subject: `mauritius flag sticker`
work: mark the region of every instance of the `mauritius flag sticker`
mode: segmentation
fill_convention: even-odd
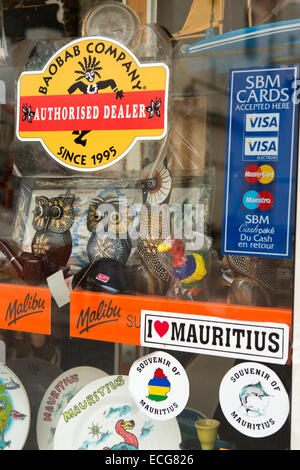
[[[123,45],[114,40],[97,36],[80,38],[68,44],[58,51],[48,62],[42,71],[26,72],[21,74],[18,83],[17,137],[22,141],[39,141],[51,157],[64,166],[79,171],[90,171],[102,169],[116,163],[127,154],[137,140],[154,140],[161,139],[167,134],[167,116],[169,69],[164,63],[153,63],[141,64],[134,54]]]
[[[168,420],[177,416],[181,413],[186,406],[189,398],[189,381],[185,370],[179,361],[171,355],[163,351],[157,351],[148,355],[138,359],[133,363],[129,372],[129,391],[141,412],[155,420]]]

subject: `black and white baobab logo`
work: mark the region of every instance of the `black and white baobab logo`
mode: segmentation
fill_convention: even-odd
[[[97,94],[101,90],[108,88],[111,88],[116,94],[116,99],[121,99],[125,96],[123,90],[119,90],[115,81],[113,78],[102,80],[99,72],[104,69],[100,65],[100,61],[90,55],[88,58],[84,57],[83,60],[78,62],[80,69],[74,72],[79,75],[75,82],[68,89],[68,93],[72,94],[78,90],[84,94]],[[82,138],[91,131],[89,130],[84,130],[80,131],[76,130],[71,133],[79,136],[75,138],[74,142],[85,147],[87,140]],[[98,77],[100,80],[96,81]]]

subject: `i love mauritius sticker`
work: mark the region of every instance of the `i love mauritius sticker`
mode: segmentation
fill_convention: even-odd
[[[18,83],[17,137],[22,141],[40,141],[49,155],[62,165],[78,171],[90,171],[102,169],[115,163],[125,156],[137,140],[152,140],[161,139],[166,135],[169,71],[167,65],[160,63],[140,63],[130,50],[116,41],[98,36],[82,38],[71,42],[58,51],[48,62],[42,71],[26,72],[21,74]]]

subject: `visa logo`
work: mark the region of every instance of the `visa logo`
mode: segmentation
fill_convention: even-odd
[[[263,132],[279,132],[279,125],[280,117],[279,113],[263,113],[259,114],[246,114],[246,124],[245,128],[246,132],[254,132],[258,131]]]
[[[248,156],[255,155],[265,155],[278,156],[278,137],[271,138],[257,137],[246,137],[245,139],[244,154]]]

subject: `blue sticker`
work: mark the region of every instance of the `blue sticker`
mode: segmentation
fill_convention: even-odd
[[[295,183],[295,164],[297,147],[298,111],[299,94],[298,67],[293,65],[286,66],[231,70],[229,76],[228,113],[227,118],[227,135],[222,244],[222,254],[290,258],[293,229],[293,214]]]

